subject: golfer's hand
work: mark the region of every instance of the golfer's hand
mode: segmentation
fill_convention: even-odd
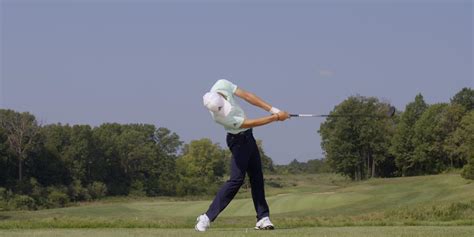
[[[277,113],[279,120],[280,121],[284,121],[288,119],[290,117],[288,113],[284,111],[279,111],[281,112]]]

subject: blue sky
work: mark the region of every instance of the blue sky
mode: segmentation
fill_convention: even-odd
[[[462,87],[474,87],[473,56],[473,1],[446,1],[409,0],[403,1],[213,1],[94,1],[90,0],[46,1],[2,0],[1,5],[1,107],[32,112],[43,123],[62,123],[100,125],[105,122],[134,123],[149,123],[168,128],[177,133],[185,141],[207,137],[224,146],[225,131],[213,122],[202,104],[202,96],[217,79],[224,78],[258,95],[276,107],[296,113],[328,113],[339,103],[351,95],[375,96],[401,109],[414,98],[417,93],[422,93],[428,103],[447,102]],[[317,132],[322,119],[294,119],[256,129],[255,136],[264,141],[265,152],[279,164],[287,163],[295,158],[301,161],[323,157]],[[265,112],[240,102],[249,117],[254,118],[265,115]]]

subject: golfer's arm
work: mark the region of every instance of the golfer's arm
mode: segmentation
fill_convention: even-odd
[[[272,106],[254,94],[250,92],[248,92],[240,88],[237,88],[237,89],[234,94],[243,99],[249,103],[253,105],[261,108],[265,110],[266,111],[270,111],[272,107]]]
[[[272,114],[274,115],[266,116],[261,118],[255,119],[245,119],[243,123],[240,128],[251,128],[265,125],[275,121],[278,121],[278,115],[276,114]]]

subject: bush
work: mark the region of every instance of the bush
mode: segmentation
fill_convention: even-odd
[[[0,212],[3,211],[8,211],[9,209],[8,202],[4,200],[0,199]]]
[[[131,189],[129,195],[132,196],[146,196],[146,194],[144,190],[144,184],[140,181],[133,181],[130,188]]]
[[[12,208],[9,203],[9,200],[13,198],[14,196],[14,195],[11,191],[6,189],[7,188],[0,187],[0,211],[7,211],[12,209]]]
[[[209,189],[210,185],[209,184],[205,184],[201,181],[196,178],[186,177],[181,177],[181,178],[176,187],[176,191],[177,195],[181,196],[192,195],[199,195],[206,194]]]
[[[67,192],[72,201],[87,201],[91,200],[91,197],[88,190],[84,187],[82,185],[80,180],[74,180],[68,187],[68,192]]]
[[[265,184],[271,187],[276,188],[283,188],[283,185],[278,181],[274,180],[270,180],[266,182],[265,183]]]
[[[167,196],[176,196],[176,192],[177,178],[175,175],[171,174],[166,174],[162,175],[158,176],[160,177],[154,176],[147,178],[145,185],[145,189],[147,196],[158,196],[162,195]]]
[[[6,200],[7,198],[7,190],[5,188],[1,187],[0,188],[0,200]]]
[[[92,199],[99,199],[105,196],[107,192],[107,188],[105,184],[101,182],[93,182],[92,184],[88,186],[88,191]]]
[[[474,180],[474,165],[470,164],[466,164],[468,165],[465,165],[462,171],[461,176],[466,179],[470,179]]]
[[[18,195],[13,198],[14,199],[9,200],[8,205],[12,207],[11,208],[18,210],[35,210],[36,208],[35,200],[32,198],[28,196],[24,195]]]
[[[1,187],[0,188],[0,211],[7,211],[8,209],[8,203],[6,198],[6,194],[7,192],[5,188]]]
[[[33,198],[35,201],[37,206],[39,207],[47,205],[48,201],[47,198],[48,194],[47,189],[41,186],[42,185],[38,183],[36,179],[32,178],[30,180],[31,188],[29,196]]]
[[[47,197],[48,203],[48,207],[53,208],[65,207],[69,202],[69,197],[65,192],[58,190],[54,190],[48,194],[48,199]]]
[[[13,191],[17,194],[30,195],[32,190],[33,186],[30,179],[24,179],[21,181],[17,182]]]

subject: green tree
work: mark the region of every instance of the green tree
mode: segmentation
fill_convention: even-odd
[[[183,144],[179,137],[176,133],[172,133],[169,129],[161,127],[154,132],[153,139],[155,141],[157,148],[161,155],[165,156],[169,156],[175,158],[177,158],[177,153]]]
[[[447,136],[443,143],[443,149],[446,153],[448,157],[449,161],[449,166],[452,168],[462,168],[467,161],[467,157],[465,153],[461,152],[459,147],[464,145],[466,141],[458,139],[461,138],[454,133],[458,130],[462,120],[466,113],[464,107],[458,104],[450,104],[446,109],[445,113],[441,116],[439,125],[441,132]]]
[[[294,174],[300,174],[305,172],[305,170],[304,163],[297,161],[299,160],[294,159],[287,165],[286,170],[287,168],[287,173]]]
[[[462,177],[470,179],[474,179],[474,111],[471,111],[462,118],[460,125],[452,135],[450,138],[452,140],[454,145],[449,149],[455,150],[451,152],[459,155],[460,159],[464,160],[468,163],[463,167]]]
[[[7,140],[7,136],[3,128],[1,126],[0,128],[0,161],[5,161],[7,158],[7,151],[8,147]]]
[[[18,160],[18,180],[21,182],[23,178],[23,164],[29,153],[35,148],[37,140],[37,136],[39,128],[35,117],[31,114],[26,112],[22,113],[18,113],[14,111],[10,110],[0,110],[0,125],[2,129],[6,131],[7,136],[7,140],[10,148],[15,154]]]
[[[0,187],[4,187],[9,180],[10,178],[8,170],[8,163],[9,159],[8,154],[8,148],[7,135],[2,127],[0,125],[0,170],[3,172],[0,172]]]
[[[123,128],[120,124],[114,123],[105,123],[93,129],[93,136],[97,143],[98,150],[97,151],[97,158],[94,165],[90,171],[94,181],[105,183],[107,186],[109,194],[113,195],[123,194],[121,195],[127,194],[130,183],[129,177],[124,172],[121,168],[119,160],[118,141],[118,137],[122,132]]]
[[[265,154],[263,147],[263,141],[259,139],[256,142],[258,147],[261,159],[263,172],[267,172],[271,173],[275,171],[273,161],[270,157]]]
[[[122,125],[122,132],[117,137],[117,145],[118,157],[121,169],[125,172],[125,174],[133,179],[138,178],[142,178],[142,175],[146,168],[147,164],[149,158],[157,156],[156,151],[154,148],[154,142],[153,137],[155,130],[154,125],[139,125],[136,124],[132,125]]]
[[[331,170],[327,163],[326,159],[312,159],[305,162],[307,163],[307,167],[306,172],[312,174],[324,173],[328,173],[332,171]]]
[[[87,184],[92,182],[91,172],[92,166],[95,166],[94,162],[96,159],[96,142],[94,139],[92,129],[89,125],[75,125],[71,127],[70,136],[70,145],[66,149],[64,153],[66,164],[70,170],[72,180],[80,180],[82,183]]]
[[[375,117],[379,116],[383,117],[387,112],[389,105],[384,103],[379,102],[376,98],[370,97],[354,96],[347,99],[335,107],[335,108],[330,114],[335,116],[329,117],[321,126],[319,132],[322,138],[321,144],[326,156],[329,166],[337,172],[348,176],[355,180],[359,180],[377,176],[377,170],[386,170],[382,165],[389,155],[387,151],[393,130],[391,119],[376,119]],[[368,116],[337,116],[345,114],[360,114]]]
[[[108,192],[112,194],[128,194],[133,183],[133,189],[139,187],[144,190],[132,190],[136,193],[146,192],[146,194],[151,196],[162,195],[175,195],[177,180],[176,161],[177,153],[182,144],[177,135],[166,128],[160,128],[156,129],[154,125],[140,124],[130,124],[126,125],[114,124],[104,124],[99,127],[94,129],[93,133],[98,145],[98,157],[92,173],[95,180],[106,183],[108,188]]]
[[[172,133],[168,128],[159,128],[155,131],[153,139],[155,142],[155,150],[157,154],[157,157],[152,158],[146,172],[146,180],[145,185],[146,191],[149,196],[166,195],[176,195],[176,188],[178,177],[176,165],[177,154],[183,143],[179,138],[179,137],[176,133]]]
[[[41,153],[35,160],[31,161],[32,165],[32,176],[34,176],[40,184],[44,186],[68,184],[72,181],[71,168],[67,166],[67,161],[64,155],[66,151],[71,144],[71,128],[69,125],[51,124],[40,127],[39,134],[42,139],[41,149]]]
[[[138,124],[130,124],[126,125],[114,124],[104,124],[94,130],[94,136],[97,140],[99,145],[99,158],[98,166],[101,169],[95,169],[94,172],[101,172],[103,176],[96,181],[106,182],[108,192],[115,195],[116,194],[124,195],[129,193],[131,185],[134,181],[144,184],[149,174],[148,170],[152,163],[153,159],[157,159],[158,155],[154,138],[156,129],[154,125]],[[92,176],[100,177],[98,174]],[[142,190],[133,190],[136,191],[144,191]]]
[[[224,150],[217,144],[213,144],[211,140],[207,139],[202,139],[193,141],[185,145],[183,155],[183,156],[177,159],[177,165],[180,176],[180,183],[178,189],[178,193],[181,195],[195,195],[214,191],[221,180],[225,172],[224,158],[225,154]]]
[[[230,175],[231,171],[231,164],[232,154],[230,150],[224,148],[224,165],[225,173],[226,175]]]
[[[449,129],[447,124],[452,122],[445,119],[447,116],[449,109],[449,105],[444,103],[436,104],[429,107],[415,124],[415,134],[413,140],[415,147],[414,154],[412,159],[408,166],[412,171],[412,173],[416,175],[425,174],[434,174],[444,171],[449,165],[449,160],[447,152],[444,148],[445,142],[449,134]]]
[[[74,180],[78,180],[84,184],[92,183],[91,172],[92,168],[96,159],[96,143],[93,137],[92,128],[88,125],[75,125],[73,126],[57,124],[52,124],[41,127],[40,133],[44,138],[44,144],[45,152],[34,165],[42,167],[36,170],[39,180],[43,185],[60,184],[68,185]]]
[[[464,88],[451,98],[451,104],[458,104],[462,106],[467,110],[465,111],[470,111],[474,110],[474,90],[470,89],[472,88]]]
[[[415,132],[414,131],[415,124],[417,121],[428,107],[424,100],[422,95],[418,94],[415,98],[415,100],[407,105],[404,112],[402,113],[391,142],[390,150],[392,154],[395,158],[395,163],[399,171],[402,176],[413,175],[415,172],[412,167],[415,148],[414,141]]]

